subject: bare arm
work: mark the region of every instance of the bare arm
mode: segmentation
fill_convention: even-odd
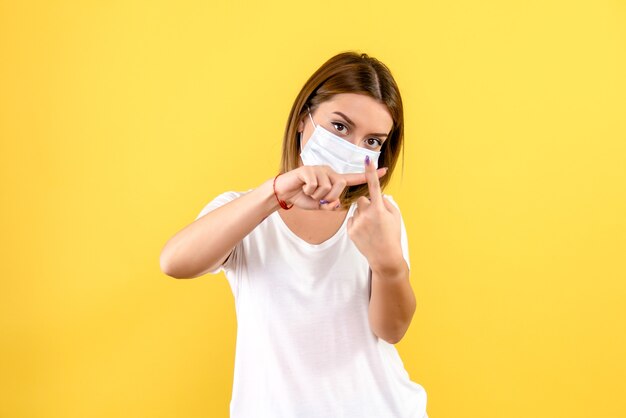
[[[163,272],[169,276],[176,278],[195,278],[215,269],[223,263],[236,245],[262,221],[279,207],[272,190],[272,179],[265,182],[259,187],[240,197],[206,214],[184,228],[167,241],[160,255],[160,265]]]
[[[409,327],[416,308],[416,300],[409,279],[409,271],[405,261],[399,257],[397,269],[391,269],[387,271],[372,271],[372,285],[369,309],[369,320],[370,326],[375,334],[391,344],[395,344],[402,339]]]

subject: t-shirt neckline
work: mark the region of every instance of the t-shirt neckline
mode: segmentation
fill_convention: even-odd
[[[355,203],[352,203],[346,214],[346,215],[341,225],[335,233],[331,237],[319,244],[313,244],[306,241],[293,232],[283,220],[278,211],[273,212],[271,216],[275,217],[276,221],[279,226],[289,238],[297,244],[315,250],[321,250],[325,249],[334,243],[346,233],[346,228],[348,220],[352,215],[355,207]]]

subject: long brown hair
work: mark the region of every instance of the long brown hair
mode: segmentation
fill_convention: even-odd
[[[299,164],[300,143],[297,129],[299,123],[306,114],[308,106],[312,111],[323,102],[340,93],[354,93],[367,95],[384,104],[391,114],[393,122],[391,132],[381,148],[378,167],[388,167],[387,174],[380,179],[381,190],[388,184],[402,148],[404,131],[403,108],[401,97],[398,87],[389,69],[380,61],[363,53],[349,51],[337,54],[324,63],[305,83],[294,102],[289,115],[284,135],[280,172],[283,173],[297,168]],[[360,197],[368,195],[368,184],[347,187],[340,198],[344,209]]]

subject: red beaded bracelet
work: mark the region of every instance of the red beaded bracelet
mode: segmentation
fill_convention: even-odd
[[[293,207],[293,204],[290,205],[292,206],[288,206],[286,202],[278,198],[275,188],[276,179],[283,173],[279,173],[275,178],[273,184],[273,191],[276,198],[281,208],[288,210]]]

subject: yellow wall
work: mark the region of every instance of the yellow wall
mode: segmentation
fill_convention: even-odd
[[[412,378],[427,389],[430,418],[625,417],[626,363],[626,5],[620,1],[350,1],[264,2],[66,1],[38,2],[1,0],[0,5],[0,169],[1,175],[0,416],[9,418],[226,417],[232,382],[236,325],[232,294],[223,275],[179,281],[160,272],[158,256],[167,239],[194,219],[206,203],[222,191],[253,188],[276,173],[282,132],[291,103],[306,78],[327,58],[347,48],[367,52],[388,64],[400,85],[406,108],[405,177],[397,176],[388,190],[401,206],[409,234],[413,285],[419,306],[407,335],[397,346]]]

